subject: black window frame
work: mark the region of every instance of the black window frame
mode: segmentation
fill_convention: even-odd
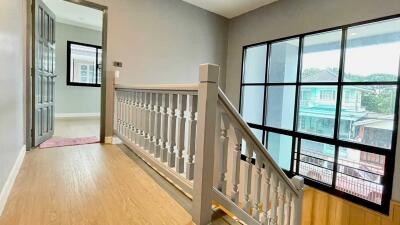
[[[242,46],[242,59],[239,106],[239,112],[242,113],[242,101],[243,87],[248,86],[264,86],[264,96],[262,125],[249,123],[247,124],[251,127],[263,131],[262,144],[266,146],[266,142],[268,137],[267,132],[292,136],[292,150],[290,171],[283,170],[290,178],[299,174],[299,166],[300,152],[295,150],[301,148],[301,139],[310,140],[332,145],[335,147],[333,167],[333,172],[332,185],[327,185],[323,183],[304,176],[305,184],[350,201],[382,213],[389,215],[390,203],[392,196],[393,182],[395,167],[395,161],[398,131],[399,113],[400,73],[396,81],[362,82],[347,82],[343,81],[346,43],[347,37],[347,30],[352,27],[371,23],[400,18],[400,14],[393,15],[339,26],[290,36]],[[393,124],[392,142],[390,149],[365,145],[348,141],[340,140],[339,135],[340,111],[343,97],[341,93],[344,86],[353,85],[382,85],[394,85],[397,87],[396,91]],[[385,156],[384,176],[382,174],[382,185],[383,187],[382,200],[380,205],[336,189],[336,176],[338,169],[339,147],[349,148],[369,153],[375,153],[380,157]],[[340,53],[340,61],[338,78],[338,82],[311,82],[305,83],[300,81],[304,41],[304,37],[308,35],[318,34],[337,30],[342,30]],[[299,107],[301,94],[300,87],[305,85],[333,85],[337,87],[336,113],[334,123],[334,133],[332,138],[297,132]],[[266,94],[268,86],[287,86],[290,85],[296,85],[293,125],[293,130],[286,130],[282,128],[276,128],[267,126],[265,116],[266,112]],[[296,82],[268,83],[268,73],[269,59],[271,52],[271,44],[292,39],[299,38],[299,43]],[[267,45],[267,51],[264,83],[244,83],[243,80],[246,49],[262,45]],[[294,166],[295,153],[297,162]],[[242,155],[241,159],[245,160],[246,156]]]
[[[66,82],[67,86],[71,86],[90,87],[101,87],[101,83],[97,83],[100,81],[98,80],[101,75],[101,64],[98,63],[99,58],[99,50],[102,50],[102,47],[97,45],[90,44],[73,41],[67,41],[67,80]],[[96,48],[96,68],[94,68],[95,71],[96,83],[87,83],[75,82],[71,82],[71,73],[70,69],[71,63],[71,45],[80,45],[82,46]]]

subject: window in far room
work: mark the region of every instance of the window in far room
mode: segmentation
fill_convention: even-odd
[[[101,58],[102,50],[100,46],[98,46],[80,43],[68,41],[67,46],[67,85],[78,86],[86,86],[99,87],[101,84]]]

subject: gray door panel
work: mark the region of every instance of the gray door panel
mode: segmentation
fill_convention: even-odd
[[[50,138],[54,133],[54,109],[55,65],[55,14],[40,0],[34,0],[33,3],[34,8],[33,17],[35,28],[33,31],[33,58],[34,62],[32,63],[33,67],[32,81],[33,121],[32,127],[33,145],[36,146]]]

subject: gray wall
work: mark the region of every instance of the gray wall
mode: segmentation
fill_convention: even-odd
[[[24,53],[24,43],[25,27],[22,26],[25,24],[24,18],[26,18],[22,12],[26,12],[24,1],[20,0],[8,1],[10,0],[0,0],[0,55],[0,66],[1,70],[0,75],[0,151],[0,191],[2,190],[18,155],[24,144],[24,118],[23,109],[24,99],[23,93]]]
[[[113,70],[112,62],[117,60],[123,62],[120,79],[116,82],[126,84],[149,84],[172,83],[190,83],[198,81],[198,68],[200,63],[214,63],[222,65],[222,71],[224,75],[226,58],[226,49],[227,19],[179,0],[93,0],[97,3],[108,6],[108,57],[107,62],[108,70]]]
[[[242,46],[263,41],[275,39],[298,34],[351,23],[377,18],[397,14],[400,12],[400,4],[399,0],[337,0],[281,0],[270,5],[265,6],[233,19],[229,23],[227,61],[226,91],[228,96],[237,107],[239,103],[239,93],[241,73]],[[393,192],[393,199],[400,200],[400,148],[397,151],[397,167],[395,171],[396,176]]]
[[[98,31],[60,23],[56,23],[56,73],[58,76],[56,80],[55,99],[56,97],[55,106],[56,115],[62,113],[100,113],[100,97],[101,91],[99,87],[90,87],[68,86],[66,85],[67,61],[67,41],[74,41],[88,44],[92,44],[101,46],[102,35],[101,31]]]

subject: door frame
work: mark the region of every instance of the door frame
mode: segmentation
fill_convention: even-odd
[[[26,58],[27,62],[26,65],[25,96],[26,96],[25,101],[26,106],[25,110],[26,146],[27,150],[29,150],[33,147],[32,144],[32,124],[35,122],[32,118],[32,106],[33,108],[32,99],[32,77],[34,72],[32,69],[32,63],[34,58],[32,49],[34,46],[32,34],[32,30],[35,29],[35,25],[33,23],[33,13],[35,9],[33,4],[32,4],[34,0],[28,0],[27,9],[27,16],[26,21],[27,26],[26,39],[26,45],[27,51]],[[106,77],[107,73],[107,37],[108,31],[107,27],[108,21],[108,7],[103,5],[98,4],[87,0],[63,0],[65,1],[102,11],[103,16],[102,20],[102,75],[101,94],[100,125],[100,143],[105,143],[106,106],[106,93],[107,81]]]

